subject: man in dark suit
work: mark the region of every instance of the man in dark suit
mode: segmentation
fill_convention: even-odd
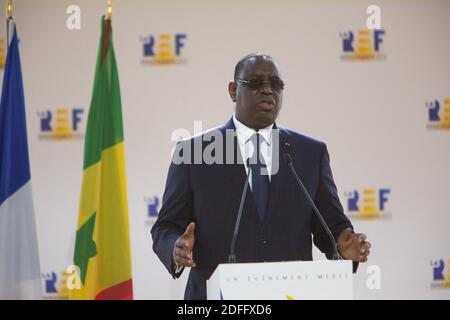
[[[281,107],[284,84],[278,69],[272,57],[262,54],[251,54],[240,60],[235,67],[234,81],[229,83],[229,94],[236,106],[236,113],[225,125],[196,137],[178,143],[170,166],[161,210],[152,231],[154,251],[174,278],[178,278],[186,266],[191,268],[184,299],[206,299],[206,282],[219,264],[228,262],[231,241],[243,189],[248,174],[250,188],[245,197],[242,218],[236,243],[236,262],[246,262],[312,260],[312,241],[331,260],[334,249],[328,236],[299,187],[284,158],[286,154],[290,155],[295,168],[337,242],[339,253],[345,259],[354,260],[354,270],[357,263],[367,261],[370,245],[364,234],[355,234],[348,218],[344,215],[333,179],[327,149],[324,143],[288,129],[277,126],[275,122]]]

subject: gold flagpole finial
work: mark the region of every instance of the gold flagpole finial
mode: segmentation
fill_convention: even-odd
[[[13,14],[13,9],[12,0],[8,0],[7,3],[6,8],[6,12],[7,18],[12,18]]]
[[[106,18],[108,20],[111,20],[112,16],[112,2],[113,1],[109,0],[107,1],[107,5]]]

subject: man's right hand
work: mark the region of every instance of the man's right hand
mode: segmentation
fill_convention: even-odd
[[[174,252],[173,256],[176,264],[181,267],[196,267],[194,260],[193,262],[192,252],[195,241],[195,237],[194,233],[195,227],[195,223],[191,222],[186,229],[183,235],[178,238],[175,243]]]

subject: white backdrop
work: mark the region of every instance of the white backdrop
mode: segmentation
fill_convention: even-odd
[[[448,189],[450,178],[450,129],[430,122],[427,102],[440,105],[441,123],[445,123],[445,106],[450,114],[450,63],[450,1],[255,1],[173,1],[115,0],[113,22],[114,42],[120,75],[125,137],[134,294],[136,299],[182,299],[187,276],[174,282],[153,252],[149,229],[156,218],[148,217],[148,198],[162,197],[173,142],[172,133],[181,127],[194,134],[194,121],[202,121],[203,130],[223,124],[233,114],[233,106],[227,94],[227,83],[233,78],[234,65],[242,56],[255,51],[269,52],[277,60],[286,83],[283,106],[278,123],[327,142],[331,157],[331,163],[341,200],[357,231],[366,233],[373,245],[369,262],[361,266],[355,278],[355,298],[360,299],[450,298],[450,199]],[[26,102],[33,188],[43,280],[48,298],[65,297],[62,272],[72,260],[82,174],[83,138],[91,94],[100,30],[100,17],[105,12],[106,0],[14,0],[14,14],[19,33]],[[379,52],[386,58],[375,60],[345,60],[341,34],[366,29],[366,7],[371,4],[380,5],[383,34]],[[161,34],[168,34],[168,42],[173,45],[177,34],[185,35],[176,64],[149,63],[155,59],[144,55],[144,45],[152,35],[156,42],[153,48],[158,53]],[[370,211],[354,213],[348,203],[355,191],[361,196],[357,206],[362,210],[366,189],[374,189],[376,208],[380,204],[378,193],[385,189],[384,209],[373,219],[363,219]],[[71,138],[54,139],[57,118],[81,119]],[[81,30],[71,30],[66,27],[67,9],[72,4],[81,8]],[[367,268],[370,264],[380,267],[381,289],[369,290]],[[40,120],[52,114],[51,131],[45,131]],[[0,35],[5,39],[6,31],[3,23]],[[74,109],[83,109],[73,118]],[[324,258],[316,249],[315,258]],[[441,265],[434,273],[433,264]]]

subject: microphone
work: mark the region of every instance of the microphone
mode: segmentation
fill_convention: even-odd
[[[236,263],[236,258],[235,249],[237,237],[239,231],[239,227],[242,215],[245,199],[249,184],[249,178],[251,174],[252,170],[251,166],[249,164],[249,159],[248,157],[246,163],[248,170],[248,171],[245,183],[242,194],[239,208],[232,239],[231,243],[229,256],[228,259],[228,263]]]
[[[300,187],[308,200],[320,222],[330,238],[334,251],[333,256],[333,260],[344,260],[341,256],[338,251],[337,244],[329,228],[308,192],[305,187],[297,173],[293,165],[293,160],[290,153],[284,154],[284,158],[296,179],[297,182]]]

